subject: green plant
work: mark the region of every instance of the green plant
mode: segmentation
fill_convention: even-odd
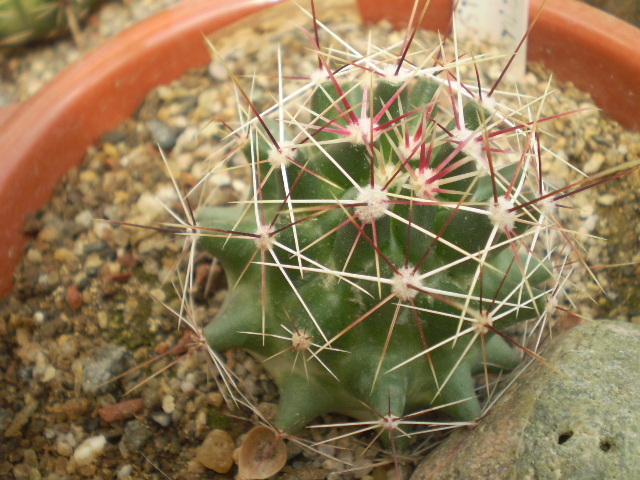
[[[553,252],[543,252],[547,235],[555,235],[554,200],[540,176],[536,129],[518,113],[497,104],[490,93],[458,84],[460,60],[443,65],[436,54],[410,63],[405,54],[394,56],[385,51],[344,61],[344,68],[334,68],[322,53],[319,57],[321,67],[308,85],[262,114],[250,103],[255,117],[242,127],[248,142],[243,148],[249,161],[254,189],[249,203],[199,209],[198,222],[202,245],[221,261],[231,288],[220,312],[204,332],[214,351],[242,347],[257,356],[276,379],[281,394],[276,426],[291,434],[324,412],[340,412],[362,420],[376,419],[382,429],[395,429],[405,415],[439,406],[461,421],[473,421],[482,414],[472,376],[515,366],[522,357],[502,331],[514,323],[546,316],[550,292],[545,282],[553,276]]]
[[[96,0],[0,0],[0,46],[16,46],[35,40],[40,40],[61,35],[71,29],[75,36],[79,32],[78,25],[78,19],[83,19],[97,2]]]
[[[493,387],[488,374],[514,368],[524,355],[538,356],[505,332],[513,324],[532,320],[539,333],[558,306],[571,269],[566,265],[581,259],[569,234],[556,217],[558,201],[617,174],[616,170],[561,188],[552,188],[542,177],[543,148],[539,134],[540,124],[556,117],[540,118],[539,109],[545,98],[518,97],[521,103],[515,107],[501,103],[500,78],[489,88],[481,88],[477,67],[482,58],[457,55],[450,59],[439,44],[430,52],[411,50],[413,34],[409,31],[403,44],[362,53],[343,42],[345,51],[322,49],[315,20],[316,35],[308,35],[319,66],[306,84],[285,97],[281,72],[279,95],[273,106],[261,111],[234,79],[252,117],[232,132],[229,150],[245,152],[253,190],[248,200],[229,205],[200,207],[182,231],[194,252],[201,247],[212,253],[224,267],[229,286],[223,305],[200,338],[212,347],[212,357],[230,387],[234,381],[214,352],[234,348],[246,349],[262,361],[278,384],[281,396],[275,427],[290,436],[324,412],[344,413],[361,421],[362,430],[378,429],[378,435],[394,449],[412,432],[444,427],[417,417],[440,408],[464,424],[483,415],[473,379],[483,375],[487,393]],[[193,270],[190,264],[184,291],[193,291]]]

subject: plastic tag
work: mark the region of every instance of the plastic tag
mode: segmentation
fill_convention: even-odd
[[[476,38],[480,41],[488,40],[504,47],[504,53],[508,55],[513,53],[524,36],[528,27],[529,0],[459,0],[456,9],[456,27],[458,38]],[[517,78],[524,75],[526,68],[526,41],[520,49],[508,72],[510,78]],[[457,1],[453,0],[454,6]]]

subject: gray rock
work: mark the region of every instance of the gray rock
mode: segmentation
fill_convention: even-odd
[[[126,425],[119,446],[120,451],[124,458],[128,458],[133,454],[139,451],[146,443],[152,435],[152,429],[146,424],[144,420],[130,420]]]
[[[92,357],[85,362],[82,388],[85,393],[103,393],[111,390],[116,386],[116,382],[105,383],[129,369],[133,364],[133,358],[130,352],[125,348],[121,346],[113,344],[107,344],[97,350]]]
[[[640,346],[640,328],[630,323],[602,321],[584,324],[551,341],[540,353],[549,363],[536,362],[513,373],[517,378],[484,419],[473,430],[463,429],[456,431],[421,464],[413,475],[412,480],[438,479],[483,480],[521,479],[542,480],[623,480],[640,478]]]
[[[176,131],[169,125],[159,119],[153,118],[146,122],[147,128],[153,140],[164,150],[171,150],[175,146],[177,138]]]

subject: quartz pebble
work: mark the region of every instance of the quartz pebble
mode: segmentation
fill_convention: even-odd
[[[75,450],[73,454],[73,458],[79,466],[87,465],[92,463],[103,453],[106,443],[106,438],[102,435],[91,437],[82,442]]]

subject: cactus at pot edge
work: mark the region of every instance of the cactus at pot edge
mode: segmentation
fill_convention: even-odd
[[[502,330],[513,324],[547,315],[550,277],[558,281],[553,271],[552,247],[545,243],[546,235],[554,235],[553,203],[540,176],[536,131],[509,109],[506,116],[488,93],[461,84],[456,61],[426,69],[427,60],[412,61],[383,52],[350,60],[334,73],[321,54],[322,67],[303,88],[262,113],[258,113],[243,127],[249,142],[243,147],[251,169],[253,192],[249,201],[227,206],[201,208],[198,213],[200,243],[222,262],[230,287],[221,310],[204,331],[213,349],[244,348],[262,360],[277,382],[281,397],[275,426],[291,434],[324,412],[343,413],[364,421],[378,418],[381,429],[395,429],[403,415],[439,406],[459,420],[475,420],[482,412],[474,387],[473,375],[515,367],[522,353],[510,345]]]
[[[17,46],[35,40],[50,38],[63,34],[69,30],[70,24],[85,17],[93,6],[97,3],[97,0],[0,0],[0,46]]]

